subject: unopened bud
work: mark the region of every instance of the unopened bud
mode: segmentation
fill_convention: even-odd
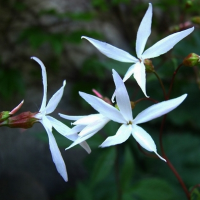
[[[180,29],[179,25],[173,25],[175,26],[171,26],[169,29],[169,32],[172,33],[174,33],[180,31]]]
[[[97,90],[93,89],[92,90],[96,96],[103,100],[107,103],[111,105],[112,105],[112,104],[109,98],[102,96]]]
[[[20,109],[24,102],[24,101],[25,100],[21,101],[19,105],[17,105],[12,111],[11,110],[9,114],[12,115],[14,114]]]
[[[193,4],[194,3],[190,0],[187,0],[185,4],[185,8],[190,8]]]
[[[32,113],[28,111],[29,112],[25,112],[18,114],[20,115],[14,116],[12,116],[8,118],[1,123],[0,122],[0,126],[7,126],[11,128],[22,128],[27,129],[32,127],[34,123],[35,123],[39,120],[38,119],[34,117],[37,113]]]
[[[147,73],[151,73],[155,71],[154,68],[152,61],[148,59],[145,59],[144,62],[145,68]]]
[[[2,111],[0,114],[0,123],[6,120],[10,117],[10,111]]]
[[[192,67],[199,64],[200,62],[200,56],[194,53],[190,53],[183,61],[183,63],[185,66]]]
[[[175,33],[189,28],[193,26],[193,25],[190,21],[186,21],[182,23],[181,23],[178,25],[172,26],[169,28],[169,32],[171,33]]]
[[[200,24],[200,16],[195,16],[197,17],[193,17],[191,20],[192,22],[196,24]]]

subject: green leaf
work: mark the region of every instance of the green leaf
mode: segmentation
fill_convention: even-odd
[[[122,188],[126,189],[129,185],[130,187],[131,180],[133,180],[134,173],[135,171],[135,167],[134,158],[129,147],[127,147],[125,148],[124,157],[124,161],[122,165],[123,165],[121,173],[121,182],[120,180],[122,187]]]
[[[172,200],[179,199],[175,191],[169,183],[159,178],[145,178],[147,179],[140,180],[138,183],[133,186],[131,191],[129,191],[129,195],[131,192],[133,196],[137,197],[137,199],[144,200]]]
[[[102,63],[95,57],[91,57],[87,59],[86,59],[83,64],[83,66],[81,70],[82,74],[84,75],[88,74],[86,75],[94,75],[99,78],[102,78],[102,80],[105,76],[105,68],[104,68]]]
[[[12,96],[17,93],[19,93],[23,94],[24,92],[24,87],[21,75],[20,70],[12,69],[1,69],[0,72],[0,78],[1,82],[0,87],[0,93],[4,99],[8,100]]]
[[[96,184],[104,179],[110,172],[113,168],[115,160],[116,154],[115,148],[113,147],[108,147],[110,148],[102,149],[102,152],[100,156],[96,162],[94,166],[94,168],[91,175],[91,186],[97,185]]]
[[[77,188],[77,190],[75,194],[75,200],[84,200],[82,199],[89,200],[93,200],[92,194],[90,190],[90,189],[86,184],[82,183],[79,182]]]
[[[200,200],[200,188],[198,188],[200,187],[196,188],[192,191],[191,196],[191,200]]]

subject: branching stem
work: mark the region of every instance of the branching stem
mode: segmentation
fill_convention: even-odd
[[[183,63],[181,63],[174,72],[173,75],[170,86],[169,91],[167,97],[168,100],[171,94],[171,92],[173,85],[175,77],[178,71],[181,67],[182,65],[183,67]]]
[[[168,115],[164,115],[161,125],[159,137],[160,146],[161,148],[162,156],[166,159],[168,167],[169,167],[176,177],[184,191],[188,199],[189,200],[190,200],[190,194],[184,182],[181,177],[172,164],[166,155],[163,147],[162,139],[162,135],[164,127],[165,122],[166,120],[166,116]]]
[[[179,174],[174,167],[170,161],[167,157],[165,153],[162,141],[162,137],[165,123],[166,119],[166,116],[168,115],[164,115],[161,125],[160,130],[159,139],[162,155],[166,160],[167,162],[168,167],[169,167],[176,177],[184,191],[188,200],[190,200],[190,193],[187,188],[184,182]],[[174,72],[172,78],[168,94],[167,96],[165,92],[164,95],[164,96],[166,100],[170,98],[171,93],[174,82],[175,77],[178,71],[181,67],[183,64],[181,63]],[[162,81],[159,82],[162,83]]]
[[[153,72],[159,81],[162,88],[162,89],[164,96],[165,100],[167,98],[165,89],[162,81],[156,71]]]

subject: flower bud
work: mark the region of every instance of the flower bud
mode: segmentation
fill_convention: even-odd
[[[6,120],[10,117],[10,111],[2,111],[0,114],[0,123]]]
[[[18,114],[20,115],[14,116],[9,117],[1,123],[0,122],[0,126],[7,126],[11,128],[22,128],[27,129],[32,127],[34,123],[38,122],[38,119],[34,117],[37,113],[32,113],[28,111],[29,112],[25,112]]]
[[[200,16],[195,16],[197,17],[193,17],[191,20],[192,22],[196,24],[200,24]]]
[[[93,89],[92,90],[97,97],[98,97],[107,103],[111,105],[112,105],[112,103],[109,98],[102,96],[97,90]]]
[[[192,67],[199,64],[200,62],[200,56],[194,53],[190,53],[183,61],[183,63],[185,66]]]
[[[184,22],[174,26],[171,26],[169,29],[170,33],[175,33],[189,28],[193,26],[191,22],[190,21],[186,21]]]
[[[147,59],[145,59],[144,62],[145,68],[147,73],[155,72],[154,71],[154,67],[151,60]]]
[[[187,0],[185,4],[185,8],[190,8],[193,4],[194,3],[190,0]]]

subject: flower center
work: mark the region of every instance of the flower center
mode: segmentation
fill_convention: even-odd
[[[132,121],[128,121],[127,124],[127,125],[131,125],[132,123]]]

